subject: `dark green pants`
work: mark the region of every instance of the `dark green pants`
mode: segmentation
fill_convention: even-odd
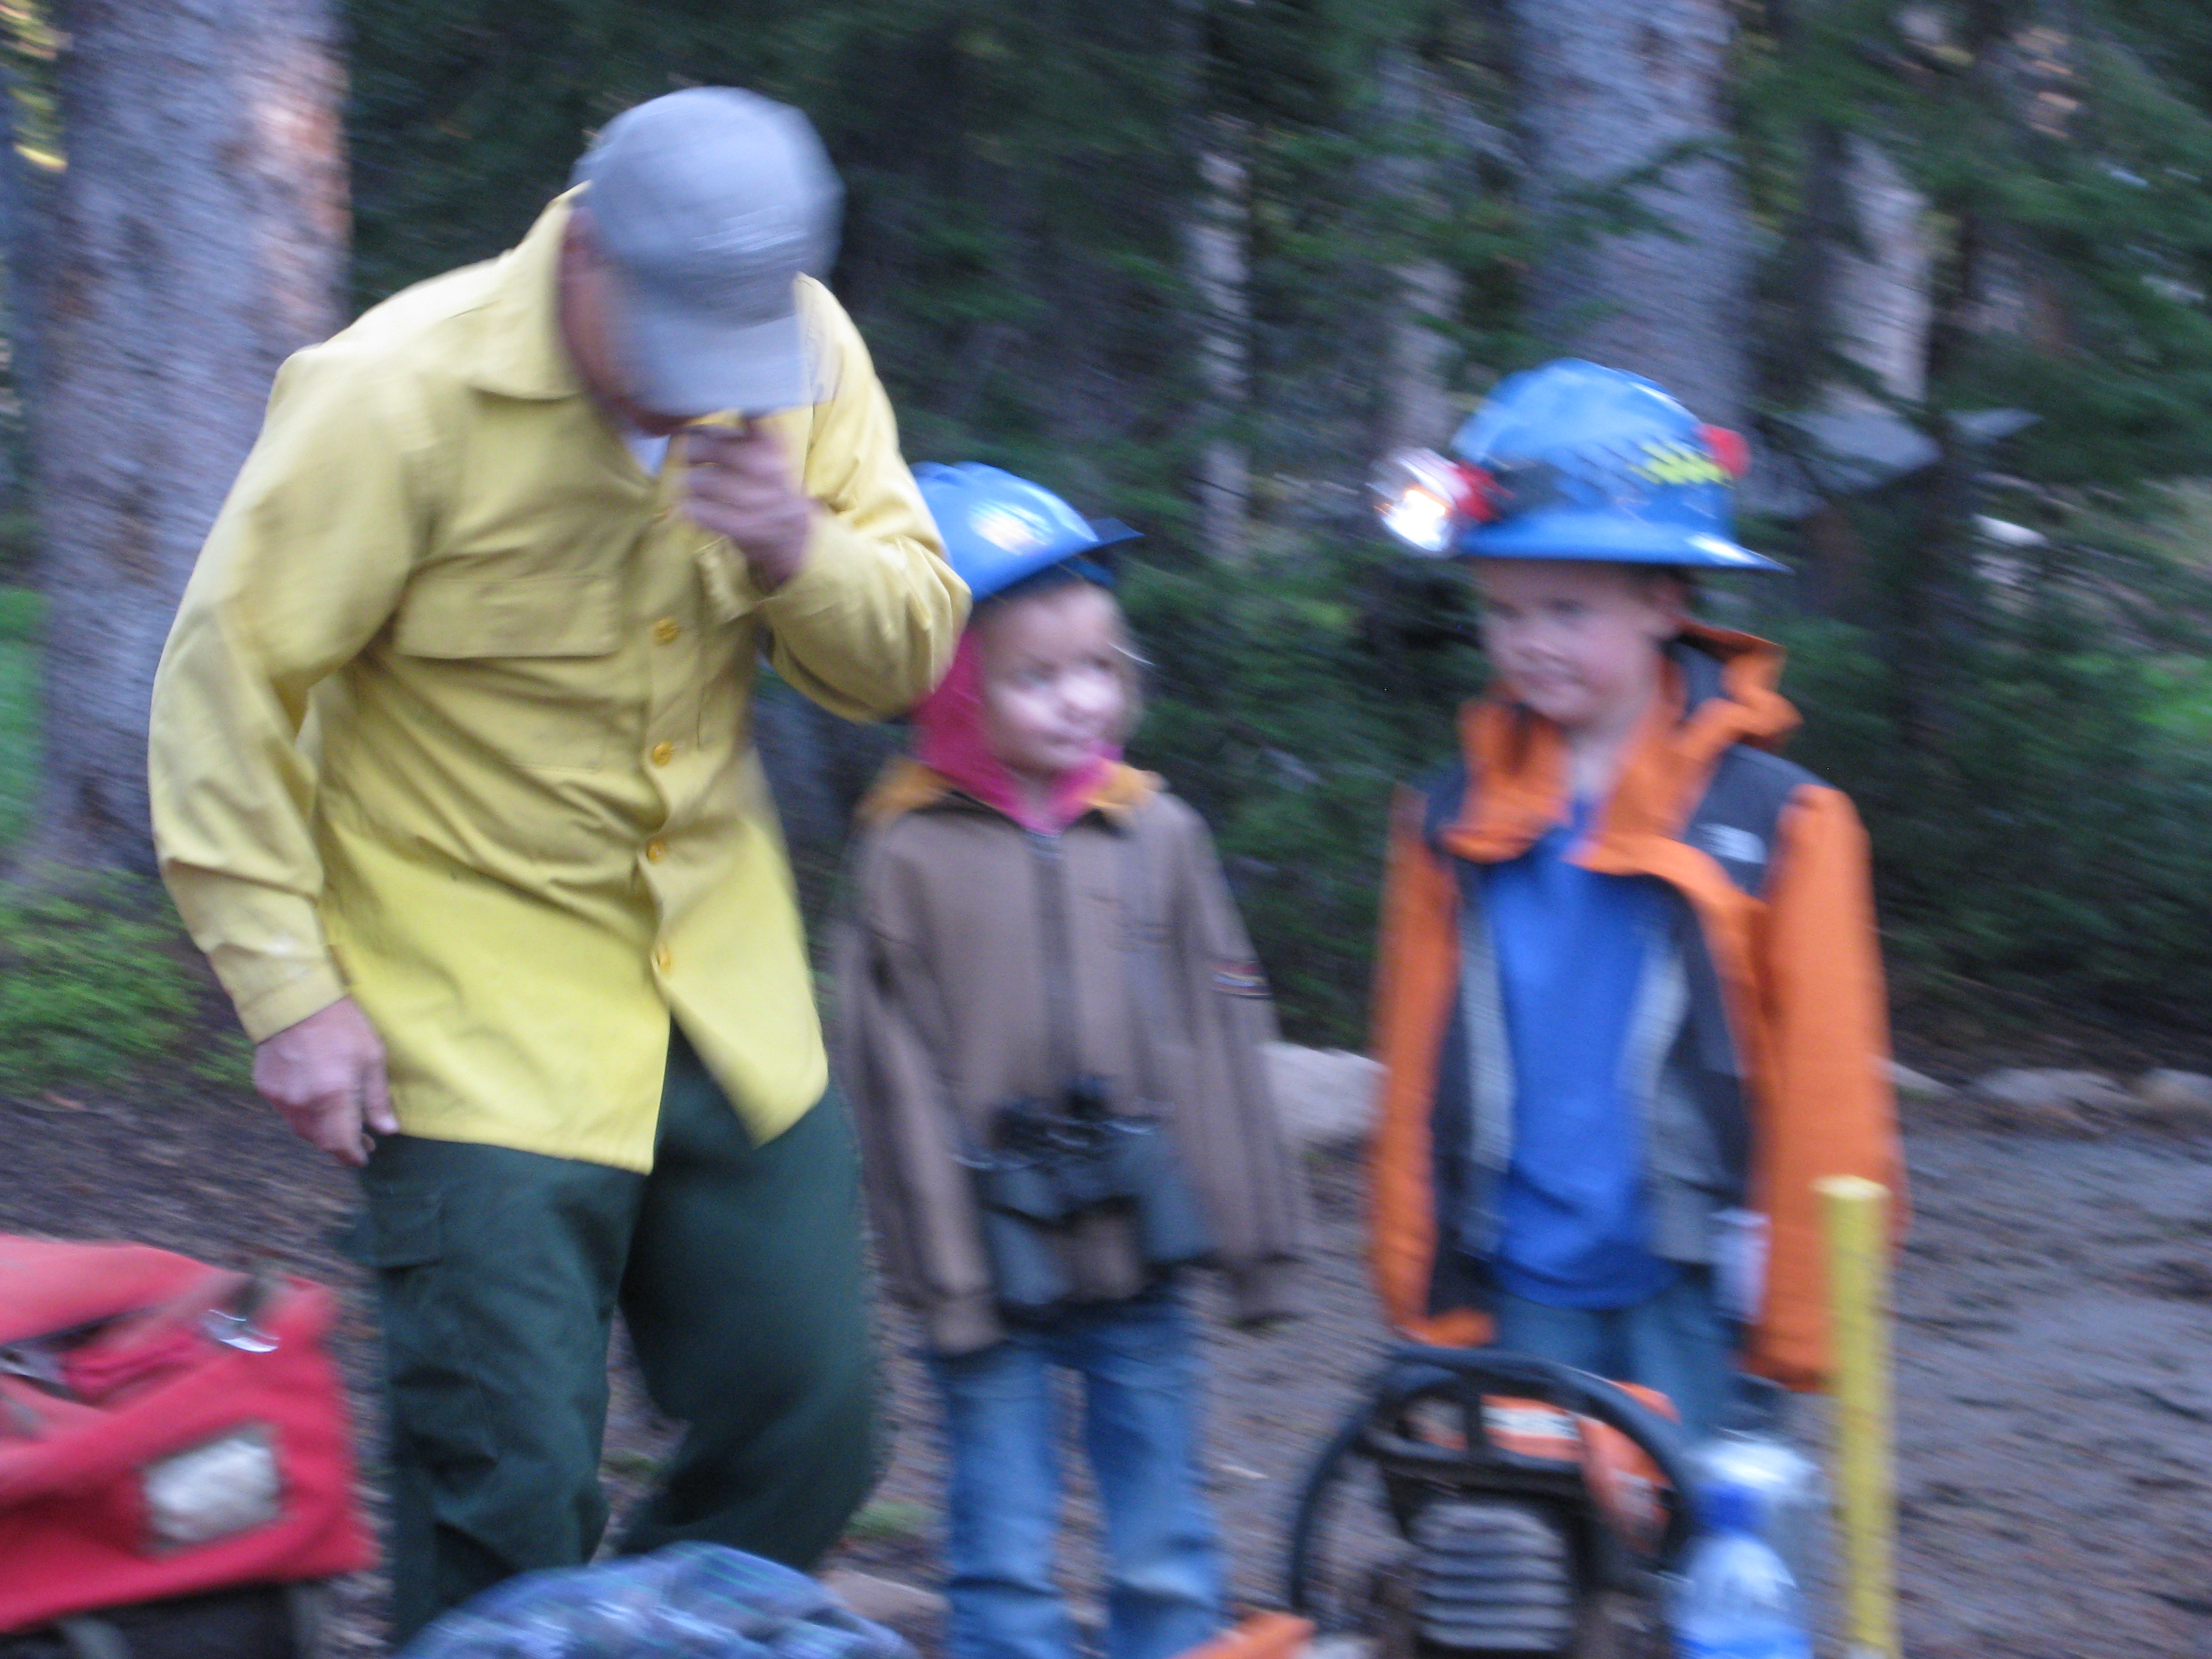
[[[874,1480],[873,1382],[863,1296],[856,1154],[842,1105],[831,1096],[783,1134],[757,1147],[687,1041],[673,1035],[650,1175],[501,1148],[401,1136],[381,1141],[365,1175],[362,1255],[377,1271],[391,1411],[392,1633],[395,1646],[440,1613],[513,1574],[590,1560],[608,1519],[599,1478],[611,1315],[621,1308],[654,1406],[688,1427],[659,1488],[630,1522],[620,1547],[638,1553],[683,1538],[718,1541],[805,1568],[835,1540]]]

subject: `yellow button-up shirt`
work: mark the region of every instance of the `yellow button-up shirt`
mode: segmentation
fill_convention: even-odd
[[[856,331],[825,289],[803,282],[800,307],[823,370],[825,401],[770,420],[821,514],[802,569],[773,594],[757,591],[741,554],[672,508],[677,459],[650,478],[581,391],[558,334],[554,295],[565,198],[508,256],[410,288],[282,368],[261,435],[221,512],[187,588],[155,682],[150,745],[155,836],[169,888],[257,1042],[350,993],[380,1030],[404,1130],[641,1170],[650,1166],[672,1010],[759,1139],[786,1128],[823,1092],[827,1073],[791,878],[748,727],[750,681],[763,646],[785,678],[841,715],[876,718],[913,705],[948,664],[968,602],[897,450],[893,416]]]

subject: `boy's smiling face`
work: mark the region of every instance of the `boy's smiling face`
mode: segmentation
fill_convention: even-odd
[[[1491,663],[1514,697],[1571,734],[1625,725],[1638,716],[1657,685],[1662,647],[1681,631],[1686,617],[1680,580],[1662,568],[1635,568],[1590,560],[1480,560],[1474,567],[1474,581],[1482,600],[1481,635]]]

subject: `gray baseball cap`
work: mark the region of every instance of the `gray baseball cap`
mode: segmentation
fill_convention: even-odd
[[[607,125],[576,166],[574,180],[589,185],[584,203],[598,246],[615,268],[623,294],[615,325],[636,403],[656,414],[761,413],[811,404],[823,395],[797,307],[794,283],[801,273],[825,273],[834,254],[842,188],[811,125],[800,111],[738,88],[696,87],[635,106]]]

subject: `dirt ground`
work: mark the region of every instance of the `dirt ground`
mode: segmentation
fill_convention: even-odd
[[[1917,1121],[1909,1131],[1917,1221],[1900,1270],[1898,1331],[1902,1573],[1907,1651],[1916,1659],[2170,1659],[2212,1650],[2212,1144],[2125,1131],[2087,1139],[2002,1132],[1961,1120]],[[0,1229],[77,1237],[131,1237],[233,1264],[263,1255],[303,1273],[351,1284],[327,1238],[351,1208],[350,1179],[307,1154],[258,1103],[204,1090],[146,1097],[100,1094],[0,1102]],[[1262,1604],[1279,1595],[1280,1537],[1299,1472],[1380,1356],[1382,1343],[1359,1252],[1356,1172],[1340,1159],[1315,1163],[1320,1243],[1309,1318],[1267,1337],[1225,1333],[1210,1318],[1212,1484],[1235,1549],[1238,1594]],[[930,1407],[896,1316],[884,1316],[896,1454],[878,1498],[846,1555],[862,1568],[920,1581],[933,1571],[939,1459]],[[618,1495],[635,1493],[669,1433],[626,1388],[610,1431],[607,1474]],[[336,1653],[374,1654],[380,1588],[373,1576],[344,1587]],[[1078,1482],[1068,1576],[1080,1603],[1097,1583],[1086,1498]],[[357,1294],[337,1338],[356,1387],[370,1376],[374,1335]],[[360,1389],[363,1424],[374,1439],[374,1393]]]

